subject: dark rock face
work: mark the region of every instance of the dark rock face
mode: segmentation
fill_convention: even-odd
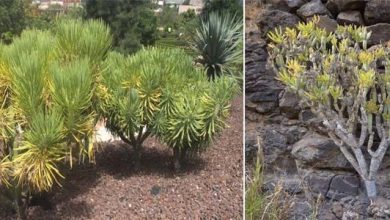
[[[359,193],[360,181],[358,177],[354,175],[337,175],[332,178],[332,179],[330,183],[329,189],[326,195],[329,198],[337,200],[349,196],[357,196]]]
[[[342,11],[351,10],[363,10],[367,1],[368,0],[328,0],[327,4],[326,6],[333,12],[337,13]]]
[[[367,30],[372,32],[372,34],[368,42],[369,45],[374,45],[382,43],[384,43],[390,40],[390,24],[383,23],[379,23],[379,24],[372,25],[367,27]]]
[[[265,162],[269,164],[275,162],[280,156],[282,154],[286,153],[288,149],[287,144],[287,138],[275,127],[268,126],[263,128],[260,132],[260,143],[262,147],[263,145],[263,150],[265,161]]]
[[[267,52],[265,48],[267,44],[263,41],[254,42],[250,41],[246,41],[246,59],[245,63],[246,67],[245,76],[246,78],[245,89],[247,101],[246,106],[261,114],[267,113],[272,111],[278,106],[278,102],[279,94],[282,89],[282,85],[274,79],[276,76],[275,72],[267,67],[267,60],[268,56]]]
[[[390,1],[384,0],[369,0],[371,1],[367,1],[367,4],[365,8],[364,15],[366,23],[369,25],[377,23],[390,23]]]
[[[269,31],[273,31],[276,27],[292,27],[297,24],[300,20],[297,16],[288,12],[283,11],[279,10],[266,10],[258,16],[257,23],[258,26],[260,31],[261,31],[262,37],[266,38],[266,36]]]
[[[291,152],[295,159],[302,165],[313,168],[330,169],[346,169],[350,168],[349,163],[341,153],[337,145],[329,138],[316,134],[308,134],[296,143],[295,143]]]
[[[364,21],[362,16],[360,12],[358,11],[345,11],[338,14],[337,19],[337,21],[339,24],[348,25],[352,24],[357,25],[364,25]]]
[[[297,95],[288,91],[284,91],[286,92],[283,92],[279,101],[279,107],[282,113],[288,117],[290,119],[298,119],[300,110],[301,110],[299,104],[299,97],[297,97]]]
[[[308,187],[314,196],[322,195],[329,199],[334,200],[339,200],[346,197],[351,196],[357,196],[359,193],[360,181],[357,176],[347,172],[338,172],[338,173],[327,171],[322,171],[316,170],[308,173],[305,179]]]
[[[287,11],[289,12],[293,12],[297,10],[300,7],[308,1],[306,0],[267,0],[268,1],[266,2],[270,4],[272,8],[276,8],[279,10]]]
[[[297,15],[301,18],[305,20],[315,15],[325,15],[332,16],[330,12],[321,1],[322,0],[313,0],[305,4],[300,8],[297,11]]]
[[[337,28],[337,21],[333,19],[326,15],[322,16],[319,16],[319,20],[317,24],[317,26],[324,29],[329,32],[332,32],[336,30]]]

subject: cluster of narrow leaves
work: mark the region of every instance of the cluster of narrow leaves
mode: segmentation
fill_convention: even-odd
[[[299,95],[304,103],[323,121],[328,133],[355,169],[365,181],[373,181],[385,152],[390,143],[390,64],[389,59],[390,51],[388,45],[377,45],[368,49],[368,40],[371,34],[364,27],[346,26],[339,26],[335,32],[331,33],[317,27],[318,17],[306,24],[301,23],[295,28],[278,29],[268,35],[271,41],[270,48],[270,58],[271,62],[278,73],[278,79]],[[368,153],[371,157],[371,161],[367,164],[364,152]],[[374,139],[381,140],[374,143]]]
[[[211,80],[223,74],[228,74],[232,75],[237,73],[235,73],[237,65],[242,63],[242,22],[234,16],[227,14],[212,13],[202,20],[193,37],[191,45],[192,49],[201,57],[200,62],[205,68],[207,75]]]
[[[27,30],[9,46],[0,46],[0,98],[2,103],[0,109],[0,145],[3,159],[0,165],[0,180],[7,184],[11,183],[28,191],[47,191],[63,177],[58,165],[67,161],[72,165],[73,160],[82,159],[86,156],[93,160],[92,139],[93,131],[97,116],[94,109],[93,98],[96,94],[96,83],[99,79],[99,64],[104,58],[111,44],[111,38],[108,28],[100,21],[63,20],[58,22],[54,30],[50,31]]]
[[[388,89],[390,74],[389,49],[381,45],[367,49],[367,42],[370,35],[364,27],[346,26],[341,26],[333,33],[328,33],[323,29],[316,27],[317,20],[316,19],[306,24],[301,23],[295,28],[287,28],[284,32],[280,29],[270,33],[269,36],[272,41],[270,45],[271,57],[272,62],[278,73],[278,79],[284,83],[291,89],[296,92],[311,106],[318,110],[325,109],[331,110],[342,119],[348,113],[346,124],[347,130],[353,130],[359,123],[359,119],[363,110],[371,114],[377,114],[384,120],[390,119],[387,115],[388,113],[387,100],[390,94]],[[379,105],[383,105],[383,110],[379,112]],[[369,115],[371,119],[373,115]]]
[[[222,77],[210,82],[202,70],[195,68],[190,57],[183,51],[177,49],[145,48],[134,55],[126,57],[116,53],[111,53],[106,60],[102,83],[107,94],[106,99],[101,102],[101,110],[109,129],[115,134],[119,136],[127,143],[141,147],[143,139],[149,135],[154,135],[173,148],[197,151],[208,145],[214,136],[225,126],[224,122],[228,115],[229,103],[237,89],[237,82],[232,77]]]

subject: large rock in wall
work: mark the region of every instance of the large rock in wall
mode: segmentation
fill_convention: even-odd
[[[390,203],[385,207],[375,203],[371,204],[361,198],[365,196],[363,184],[358,176],[336,146],[321,128],[321,124],[309,110],[301,107],[298,98],[293,94],[289,92],[275,79],[276,74],[267,64],[268,55],[267,48],[267,33],[277,27],[291,27],[298,23],[312,19],[314,15],[320,16],[319,26],[331,31],[336,29],[337,24],[344,24],[365,25],[373,33],[368,46],[384,43],[390,40],[390,0],[266,0],[267,6],[257,18],[258,31],[247,33],[245,49],[246,55],[246,83],[245,87],[246,97],[246,123],[248,127],[246,135],[246,158],[253,158],[259,148],[263,154],[266,172],[270,177],[267,182],[273,182],[290,177],[284,182],[290,192],[310,194],[315,197],[321,194],[326,200],[322,208],[319,212],[320,219],[390,219]],[[381,197],[390,200],[390,162],[382,166],[378,180],[378,189]],[[296,187],[298,182],[302,182],[303,187]],[[390,161],[390,154],[384,159]],[[297,204],[304,203],[298,198]]]

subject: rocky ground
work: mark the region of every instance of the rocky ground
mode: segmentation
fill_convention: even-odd
[[[251,27],[246,33],[246,43],[245,47],[246,55],[246,83],[245,87],[246,97],[246,129],[245,144],[246,162],[250,165],[258,150],[263,152],[266,178],[264,188],[269,191],[278,183],[282,184],[287,192],[296,199],[294,211],[291,215],[291,219],[308,219],[318,206],[317,218],[321,220],[326,219],[390,219],[390,178],[388,174],[390,167],[390,154],[385,157],[386,162],[382,165],[378,180],[379,199],[371,203],[364,198],[364,188],[359,178],[335,145],[321,128],[320,123],[308,109],[300,105],[298,98],[285,90],[283,86],[275,79],[276,73],[267,66],[267,32],[279,26],[285,27],[309,20],[315,15],[320,16],[319,26],[331,31],[335,29],[338,24],[347,24],[366,25],[369,31],[373,31],[369,45],[374,45],[380,42],[387,42],[390,38],[390,1],[376,0],[367,1],[359,0],[264,0],[262,7],[247,4],[248,13],[246,19],[247,25]]]
[[[242,130],[243,126],[242,121],[243,115],[242,96],[233,99],[231,116],[228,121],[229,128],[225,129],[210,149],[188,163],[180,173],[172,172],[172,152],[152,137],[146,141],[140,171],[134,171],[129,160],[131,152],[126,151],[121,142],[115,141],[102,146],[97,153],[96,165],[80,165],[68,172],[62,188],[58,187],[46,196],[47,200],[34,202],[28,211],[29,219],[178,219],[240,219],[242,215],[242,170]],[[3,210],[0,214],[0,219],[11,219],[16,216]]]

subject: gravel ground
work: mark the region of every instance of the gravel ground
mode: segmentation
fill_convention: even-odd
[[[121,142],[117,141],[102,146],[97,153],[96,165],[80,165],[74,168],[69,172],[62,188],[57,187],[47,196],[29,208],[28,213],[29,219],[168,219],[242,219],[242,199],[243,177],[242,168],[243,116],[242,95],[233,100],[231,116],[228,121],[229,128],[225,129],[215,142],[211,148],[189,162],[179,174],[172,171],[172,152],[153,138],[149,138],[144,145],[145,149],[141,161],[141,168],[137,171],[133,170],[130,163],[131,151],[126,151]],[[10,219],[16,215],[0,213],[0,219]]]

